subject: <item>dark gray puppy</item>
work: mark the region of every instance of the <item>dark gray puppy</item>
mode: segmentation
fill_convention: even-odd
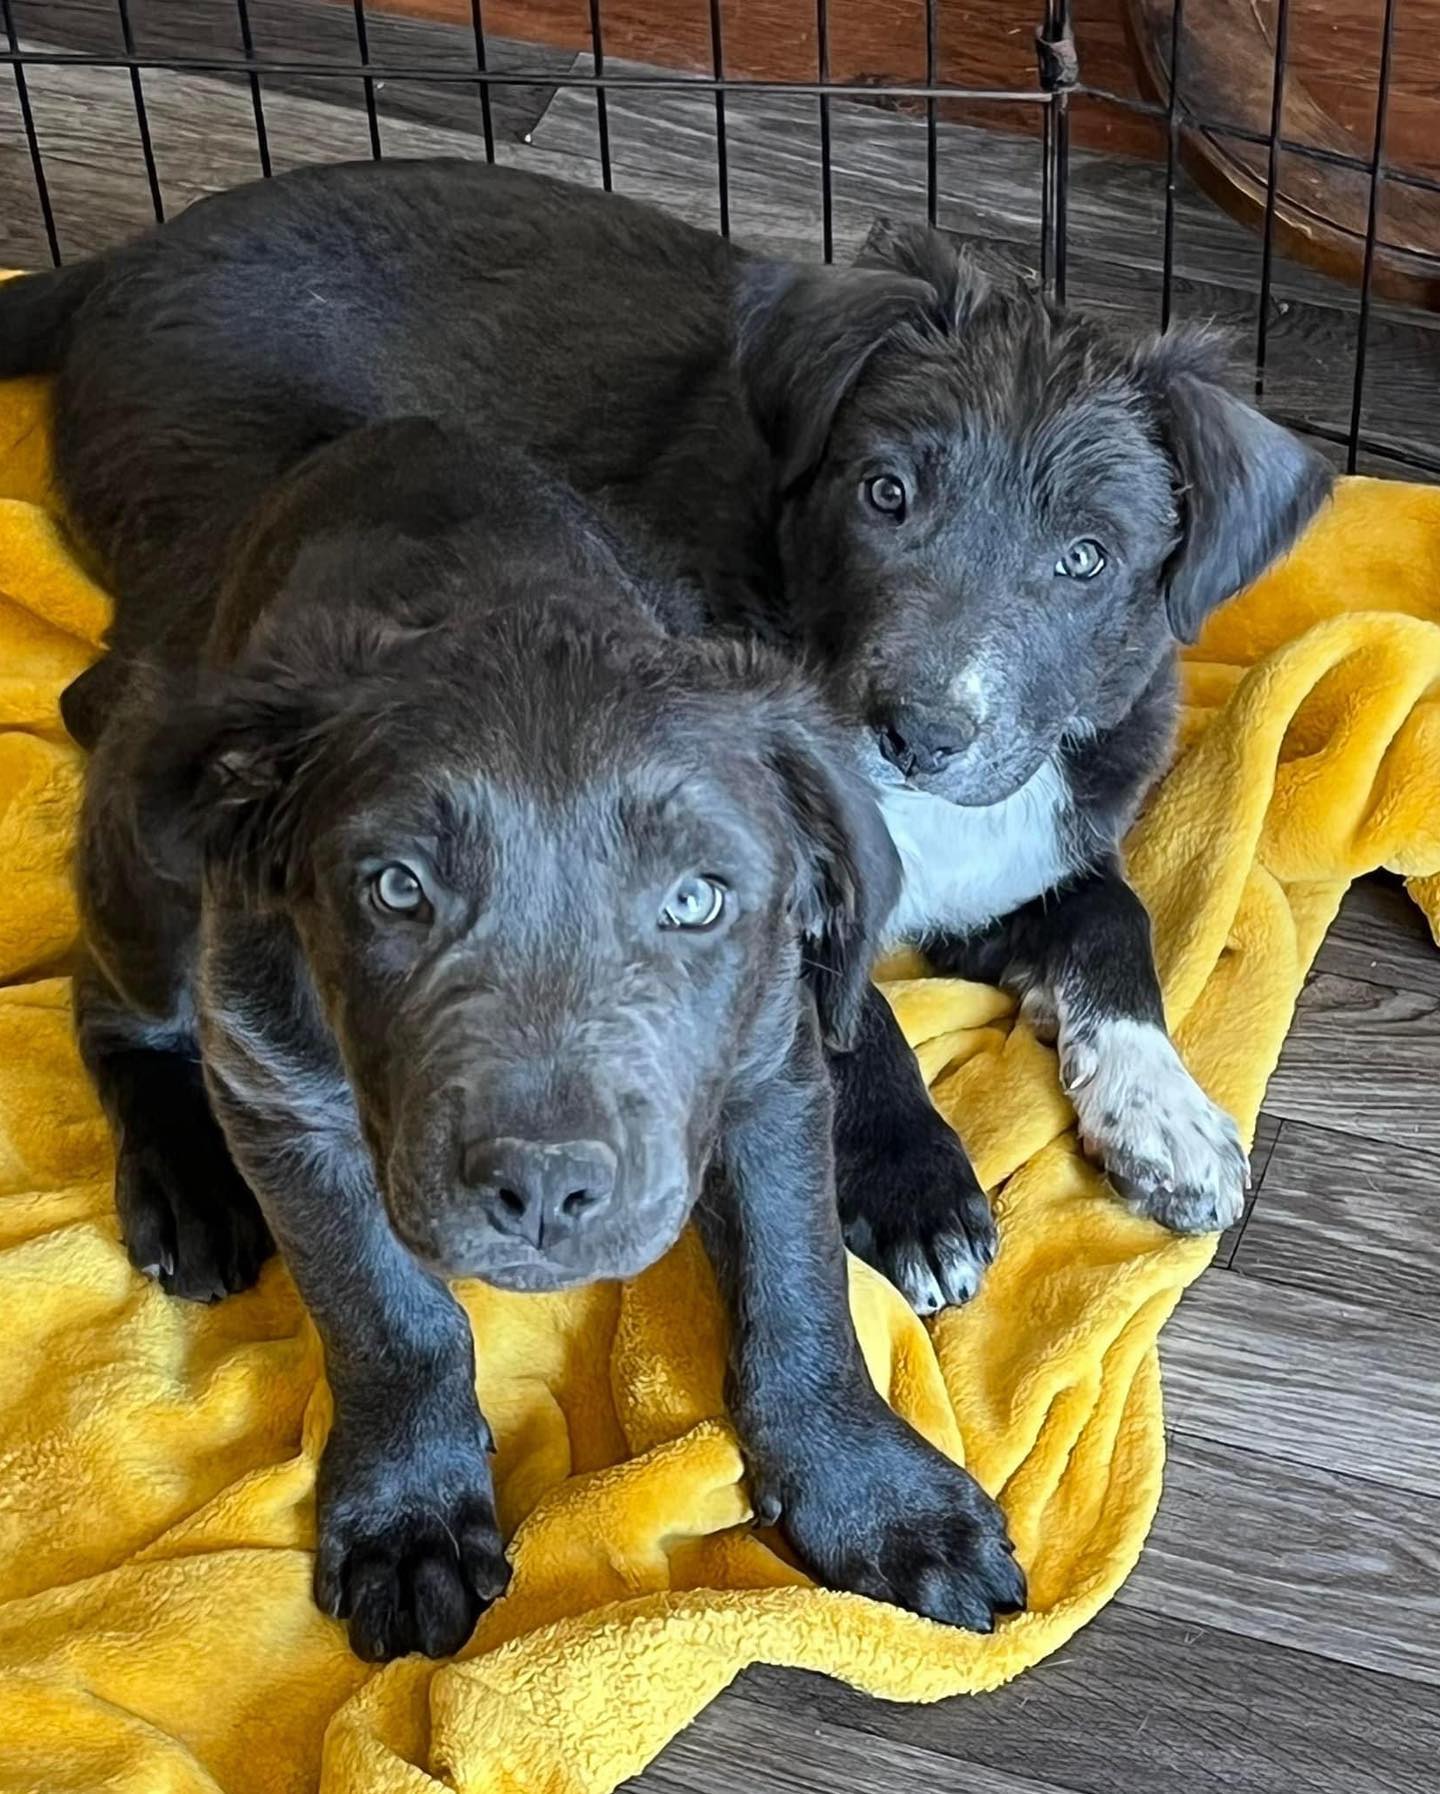
[[[893,928],[950,971],[1009,982],[1057,1039],[1084,1136],[1137,1210],[1182,1231],[1223,1227],[1240,1211],[1247,1166],[1233,1122],[1195,1085],[1169,1042],[1145,913],[1119,867],[1119,841],[1165,754],[1175,714],[1175,644],[1286,547],[1326,495],[1329,472],[1310,449],[1224,390],[1214,344],[1192,332],[1129,338],[974,271],[936,233],[904,227],[878,237],[863,268],[835,270],[770,263],[647,207],[530,175],[464,163],[385,163],[306,171],[204,201],[160,232],[99,261],[0,290],[0,369],[59,368],[58,465],[69,504],[92,542],[146,586],[148,564],[203,585],[255,489],[326,428],[407,412],[484,417],[498,439],[525,447],[664,551],[703,590],[709,625],[776,641],[814,662],[857,721],[906,877]],[[847,1239],[924,1310],[970,1295],[996,1246],[989,1207],[960,1146],[934,1109],[887,1007],[867,998],[857,1051],[837,1062],[837,1180]],[[83,737],[105,704],[106,670],[75,692],[66,714]]]
[[[173,1291],[212,1299],[253,1277],[274,1233],[323,1338],[336,1418],[320,1467],[316,1595],[366,1658],[455,1651],[509,1576],[496,1528],[469,1326],[441,1279],[462,1274],[525,1292],[635,1275],[672,1245],[702,1190],[702,1227],[736,1317],[731,1393],[763,1515],[779,1519],[820,1578],[981,1630],[1024,1599],[999,1512],[973,1481],[896,1418],[870,1385],[851,1324],[831,1161],[831,1090],[822,1053],[851,1039],[898,869],[875,805],[809,690],[778,657],[684,633],[694,619],[685,594],[638,577],[574,495],[527,463],[425,421],[398,420],[349,432],[301,457],[229,539],[225,579],[186,580],[200,547],[185,532],[148,544],[142,607],[122,580],[106,710],[87,778],[80,881],[91,968],[78,989],[81,1045],[117,1134],[119,1208],[131,1256]],[[199,445],[161,488],[132,466],[136,515],[198,520],[216,468]]]

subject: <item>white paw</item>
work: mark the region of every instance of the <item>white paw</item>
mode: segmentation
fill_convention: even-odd
[[[1123,1020],[1104,1022],[1081,1038],[1061,1040],[1062,1080],[1077,1114],[1082,1147],[1101,1163],[1114,1187],[1133,1209],[1179,1233],[1205,1233],[1223,1229],[1239,1218],[1249,1183],[1248,1161],[1234,1120],[1207,1097],[1189,1073],[1161,1027]]]

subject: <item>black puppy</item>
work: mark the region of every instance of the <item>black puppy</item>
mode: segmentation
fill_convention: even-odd
[[[140,565],[150,544],[186,540],[206,578],[249,484],[299,447],[312,412],[366,419],[411,411],[483,416],[499,440],[523,444],[655,543],[703,590],[712,625],[779,641],[815,662],[859,721],[906,876],[894,932],[924,942],[940,967],[1013,984],[1038,1022],[1054,1028],[1083,1134],[1136,1208],[1181,1231],[1223,1227],[1240,1209],[1247,1166],[1233,1124],[1194,1084],[1168,1041],[1145,913],[1121,873],[1117,844],[1163,758],[1175,715],[1175,644],[1289,544],[1328,491],[1324,462],[1221,387],[1213,344],[1191,332],[1130,341],[975,272],[932,231],[882,232],[861,269],[773,265],[645,207],[534,176],[469,164],[387,162],[304,172],[204,201],[161,232],[108,259],[0,291],[0,368],[62,367],[58,462],[70,505],[93,539]],[[838,1063],[837,1177],[847,1238],[925,1310],[970,1295],[996,1243],[989,1208],[957,1141],[934,1111],[887,1007],[870,995],[857,1051]],[[143,511],[118,468],[142,456],[145,492],[187,491],[192,512]],[[200,446],[213,470],[204,489],[166,476]],[[71,709],[103,703],[104,670]]]
[[[77,990],[81,1047],[116,1131],[119,1205],[130,1254],[171,1290],[206,1299],[251,1280],[274,1234],[322,1335],[336,1415],[320,1468],[316,1595],[366,1658],[455,1651],[508,1576],[496,1524],[469,1326],[441,1279],[462,1274],[524,1292],[635,1275],[673,1244],[704,1183],[701,1225],[735,1318],[731,1395],[761,1514],[779,1519],[821,1579],[980,1630],[1024,1601],[999,1512],[973,1481],[895,1417],[870,1384],[851,1325],[832,1173],[830,1084],[822,1054],[854,1033],[874,944],[899,884],[893,850],[868,792],[809,691],[777,657],[687,635],[686,596],[634,576],[575,496],[528,465],[428,422],[398,420],[341,434],[276,479],[225,550],[231,571],[218,586],[185,583],[195,543],[152,544],[138,612],[120,563],[118,628],[128,647],[109,661],[107,711],[87,776],[80,877],[90,969]],[[138,515],[184,515],[218,470],[194,450],[195,486],[130,489]]]

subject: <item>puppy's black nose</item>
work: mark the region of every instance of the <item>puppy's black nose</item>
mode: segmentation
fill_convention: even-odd
[[[469,1143],[463,1150],[462,1173],[497,1232],[524,1239],[539,1250],[567,1236],[593,1220],[607,1206],[615,1187],[617,1164],[614,1152],[600,1140],[553,1142],[500,1138]]]
[[[906,777],[936,773],[971,744],[978,730],[975,720],[958,707],[932,711],[914,706],[900,706],[877,726],[878,745],[884,757]]]

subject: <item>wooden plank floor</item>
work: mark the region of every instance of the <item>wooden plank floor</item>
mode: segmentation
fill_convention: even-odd
[[[967,1794],[1220,1794],[1406,1794],[1433,1789],[1440,1745],[1440,1341],[1440,956],[1398,884],[1371,879],[1352,892],[1309,980],[1257,1134],[1253,1201],[1162,1340],[1171,1441],[1167,1488],[1150,1546],[1119,1600],[1058,1656],[995,1695],[918,1710],[877,1704],[819,1679],[764,1669],[747,1674],[634,1784],[637,1794],[816,1794],[839,1785],[866,1794],[913,1788]],[[121,72],[34,70],[29,83],[66,254],[84,254],[146,225],[152,216],[128,78]],[[1072,157],[1071,293],[1134,318],[1158,318],[1163,200],[1160,170],[1108,156]],[[822,209],[814,103],[746,95],[728,104],[732,220],[737,236],[781,252],[818,254]],[[1267,403],[1325,430],[1347,421],[1356,295],[1311,272],[1281,264],[1272,301]],[[718,216],[712,96],[613,94],[607,111],[616,187],[712,225]],[[251,94],[245,81],[146,73],[144,86],[166,207],[258,172]],[[941,129],[940,222],[993,253],[1033,264],[1039,233],[1035,144],[957,125]],[[878,213],[924,214],[925,131],[911,118],[839,102],[832,109],[836,257],[852,255]],[[536,82],[495,95],[494,127],[501,158],[599,184],[595,97],[549,87],[584,58],[492,42],[492,66],[536,71]],[[1440,450],[1440,321],[1381,304],[1372,319],[1370,428],[1402,453]],[[1185,185],[1177,198],[1176,314],[1220,316],[1248,343],[1256,327],[1259,245]],[[362,88],[302,72],[266,79],[262,96],[275,165],[370,153]],[[375,106],[386,153],[481,153],[481,115],[474,89],[418,81],[379,84]],[[311,0],[250,0],[261,53],[342,57],[353,49],[350,11]],[[28,158],[8,94],[0,104],[0,262],[22,266],[45,258]],[[150,0],[134,9],[142,49],[193,55],[237,48],[229,0]],[[110,0],[14,0],[25,41],[91,51],[116,42]],[[474,50],[465,31],[371,13],[371,54],[454,68]],[[1404,462],[1375,456],[1374,471],[1405,471]]]
[[[147,226],[154,219],[130,82],[124,71],[35,67],[28,83],[64,254],[76,257]],[[1073,300],[1148,326],[1161,317],[1165,170],[1152,163],[1077,149],[1070,158],[1069,292]],[[1267,318],[1266,403],[1279,417],[1311,431],[1338,466],[1350,420],[1359,299],[1353,289],[1277,256]],[[823,232],[816,102],[782,95],[730,95],[726,111],[732,229],[741,240],[781,253],[818,256]],[[606,115],[616,189],[660,202],[707,226],[719,223],[714,97],[706,92],[610,92]],[[245,79],[153,72],[142,77],[162,201],[170,211],[206,191],[258,175],[253,96]],[[938,131],[939,222],[991,255],[1034,268],[1040,251],[1039,159],[1034,140],[944,123]],[[1440,317],[1377,301],[1370,316],[1364,430],[1379,447],[1362,456],[1361,471],[1429,478],[1412,461],[1436,454],[1440,387]],[[537,82],[496,90],[491,111],[499,159],[599,184],[597,104],[593,92],[546,85],[593,68],[589,57],[496,39],[489,43],[492,68],[536,71]],[[874,105],[835,101],[830,108],[834,250],[840,260],[854,255],[877,214],[924,215],[926,135],[918,120]],[[1232,334],[1239,366],[1251,357],[1257,334],[1261,245],[1181,177],[1175,210],[1174,317],[1215,321]],[[363,83],[293,69],[261,82],[261,102],[274,168],[371,153]],[[471,85],[409,79],[375,82],[376,133],[386,154],[481,153],[482,109]],[[353,17],[323,0],[251,0],[258,53],[290,64],[355,59]],[[140,51],[173,57],[239,53],[232,0],[150,0],[134,17]],[[22,267],[46,258],[31,168],[14,106],[0,110],[0,262]],[[95,53],[118,45],[113,0],[12,0],[23,45]],[[370,13],[370,56],[416,69],[474,67],[474,39],[457,27]],[[609,59],[613,74],[634,68]]]
[[[1161,1337],[1170,1439],[1165,1494],[1141,1563],[1115,1604],[1055,1657],[996,1694],[919,1709],[885,1707],[818,1679],[769,1669],[747,1673],[633,1785],[660,1794],[816,1794],[837,1786],[866,1794],[905,1787],[957,1794],[1222,1794],[1432,1794],[1440,1746],[1440,1156],[1385,1096],[1389,1076],[1416,1095],[1427,1067],[1431,1099],[1440,1085],[1440,953],[1396,883],[1365,880],[1347,898],[1302,1002],[1260,1136],[1253,1205]],[[1350,1014],[1388,1016],[1385,1034],[1347,1032],[1326,992],[1341,983]]]

